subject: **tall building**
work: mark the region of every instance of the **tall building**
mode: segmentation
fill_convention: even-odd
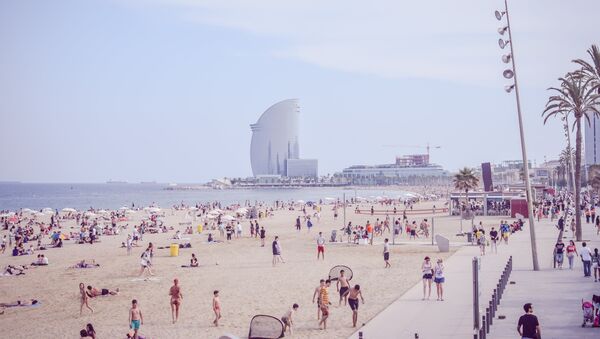
[[[251,147],[250,151],[252,172],[254,176],[267,175],[278,175],[287,176],[287,159],[299,159],[298,120],[300,111],[297,99],[289,99],[277,103],[268,108],[261,116],[256,123],[250,125],[252,132]],[[306,168],[307,163],[297,163],[296,169],[302,164],[303,169],[295,172],[316,173],[316,160],[314,163],[314,171]]]
[[[592,124],[588,124],[584,119],[585,130],[584,143],[585,165],[586,169],[589,165],[600,164],[600,119],[593,114],[589,122]]]

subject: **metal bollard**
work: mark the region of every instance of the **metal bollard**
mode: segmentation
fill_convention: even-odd
[[[489,333],[490,325],[490,319],[491,321],[490,313],[490,309],[488,308],[486,308],[486,312],[485,319],[486,320],[485,325],[484,323],[486,329],[486,333]]]
[[[493,319],[495,315],[494,309],[492,301],[489,301],[490,318],[489,321],[491,326],[493,323]]]

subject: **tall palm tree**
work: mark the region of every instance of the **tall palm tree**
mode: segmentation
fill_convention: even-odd
[[[565,175],[565,182],[567,183],[567,187],[574,187],[574,182],[572,182],[572,178],[571,174],[573,169],[571,165],[571,159],[575,159],[575,152],[571,147],[567,146],[559,155],[559,161],[564,170],[563,174]]]
[[[600,191],[600,165],[590,165],[588,171],[588,182],[597,193]]]
[[[586,62],[585,60],[579,59],[573,60],[573,62],[581,66],[582,68],[579,73],[588,78],[592,79],[595,84],[600,84],[600,50],[597,45],[592,45],[590,49],[589,48],[587,52],[591,59],[591,63]],[[600,93],[600,89],[598,89],[598,93]]]
[[[465,167],[456,174],[455,175],[453,180],[455,189],[457,189],[461,191],[465,191],[466,201],[466,206],[468,206],[468,192],[474,189],[478,186],[479,180],[472,169]],[[461,212],[461,218],[462,216],[462,210]]]
[[[596,94],[600,86],[592,78],[582,76],[576,73],[569,73],[563,78],[558,78],[561,83],[560,88],[551,87],[549,90],[557,93],[549,98],[542,116],[544,117],[544,124],[552,117],[561,117],[569,114],[573,114],[574,120],[572,128],[576,130],[575,161],[574,169],[575,175],[575,194],[576,237],[577,241],[581,241],[581,216],[579,212],[580,206],[581,178],[582,133],[581,131],[582,119],[585,119],[588,124],[590,124],[590,118],[593,114],[600,118],[600,94]]]

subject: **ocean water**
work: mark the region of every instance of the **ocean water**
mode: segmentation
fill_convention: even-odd
[[[219,201],[224,204],[243,203],[248,199],[252,202],[259,201],[270,203],[276,200],[288,201],[292,200],[317,201],[327,198],[342,199],[344,193],[347,199],[354,197],[373,198],[379,196],[393,198],[405,197],[408,192],[392,188],[370,189],[324,188],[270,189],[192,190],[164,190],[169,185],[163,184],[62,184],[20,183],[0,183],[0,210],[16,210],[22,208],[28,208],[36,210],[48,207],[53,209],[74,208],[78,210],[91,208],[116,209],[123,206],[129,206],[133,203],[137,206],[147,206],[153,203],[165,209],[175,204],[183,203],[192,205],[198,202]]]

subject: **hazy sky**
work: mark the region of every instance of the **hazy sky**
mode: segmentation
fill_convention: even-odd
[[[0,0],[0,180],[47,182],[103,182],[109,180],[180,182],[199,182],[221,176],[251,176],[249,156],[251,125],[272,103],[289,98],[301,99],[300,152],[304,158],[319,158],[320,174],[333,173],[351,165],[389,163],[398,155],[425,151],[407,147],[389,148],[382,145],[441,145],[440,150],[432,150],[432,160],[451,170],[464,166],[478,166],[481,162],[517,159],[521,156],[514,94],[504,93],[502,53],[497,44],[499,23],[493,16],[494,9],[504,7],[501,0],[376,1],[186,0]],[[557,85],[556,78],[574,68],[571,59],[584,57],[591,43],[600,43],[597,26],[600,0],[509,1],[529,156],[538,163],[557,156],[565,141],[558,120],[543,126],[540,116],[548,96],[547,87]]]

